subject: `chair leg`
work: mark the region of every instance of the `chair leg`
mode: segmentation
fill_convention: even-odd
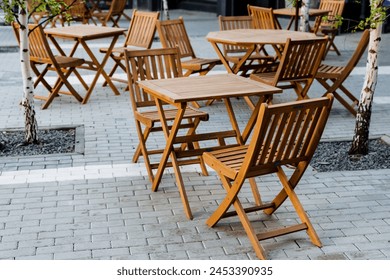
[[[277,174],[282,185],[293,206],[294,206],[296,212],[303,224],[307,225],[307,233],[309,236],[313,244],[319,247],[322,247],[322,244],[318,236],[307,215],[294,190],[294,186],[292,186],[285,173],[281,167],[279,165]]]

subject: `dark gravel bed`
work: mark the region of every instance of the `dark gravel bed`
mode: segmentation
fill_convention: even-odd
[[[30,145],[23,145],[24,141],[24,131],[15,130],[9,131],[0,131],[0,157],[17,156],[23,156],[40,155],[64,153],[71,153],[75,151],[75,128],[67,128],[65,129],[39,129],[38,134],[39,143]]]
[[[348,170],[356,170],[379,169],[385,169],[390,168],[390,146],[388,145],[380,139],[375,139],[369,141],[369,154],[361,157],[355,158],[348,155],[348,152],[351,146],[351,141],[321,142],[317,148],[310,165],[315,168],[319,172],[339,171]]]

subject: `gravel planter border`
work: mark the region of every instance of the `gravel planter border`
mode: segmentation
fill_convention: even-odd
[[[351,145],[352,139],[336,140],[324,140],[320,142],[310,164],[317,172],[347,171],[377,169],[386,169],[390,168],[390,137],[386,135],[381,137],[371,137],[369,145],[369,154],[361,157],[352,157],[348,155],[348,151]]]
[[[12,148],[14,151],[3,152],[0,148],[0,157],[6,158],[7,157],[24,157],[41,155],[48,156],[56,156],[60,154],[84,154],[85,142],[84,133],[85,135],[84,126],[82,125],[60,125],[62,126],[39,127],[38,136],[39,140],[43,143],[26,146],[21,146],[24,135],[24,128],[8,128],[0,129],[0,133],[10,133],[8,137],[12,134],[12,138],[7,138],[7,135],[0,135],[0,142],[5,140],[9,145],[11,141]]]

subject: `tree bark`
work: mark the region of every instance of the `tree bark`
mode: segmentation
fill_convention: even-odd
[[[379,44],[381,40],[381,23],[376,28],[370,30],[370,37],[368,49],[368,55],[365,78],[362,90],[360,96],[356,118],[355,130],[355,134],[353,138],[352,145],[349,151],[349,155],[366,155],[369,151],[369,131],[372,109],[372,103],[377,82],[378,70],[378,56]]]
[[[28,34],[28,16],[26,10],[22,8],[20,12],[19,23],[20,21],[20,30],[19,34],[20,38],[20,50],[21,68],[23,84],[23,97],[20,104],[24,107],[25,127],[25,140],[26,144],[29,144],[38,142],[38,128],[34,106],[34,88],[33,79],[31,74],[30,61],[29,49]],[[27,1],[23,1],[26,8],[27,6]]]
[[[169,19],[168,4],[168,0],[163,0],[163,12],[165,20],[169,20],[170,18]]]
[[[310,27],[309,26],[309,12],[310,0],[302,0],[301,10],[300,23],[300,31],[303,32],[309,32]]]

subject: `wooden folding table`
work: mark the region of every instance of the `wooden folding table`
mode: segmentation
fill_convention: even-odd
[[[195,76],[171,79],[151,80],[146,80],[138,82],[139,86],[147,93],[154,96],[159,113],[166,141],[166,145],[153,182],[152,190],[157,191],[160,182],[168,161],[168,157],[170,157],[175,174],[178,187],[187,217],[192,220],[192,215],[185,190],[183,181],[179,167],[181,164],[179,159],[187,159],[191,157],[199,157],[203,152],[222,148],[227,146],[222,139],[226,137],[235,137],[237,144],[244,144],[247,140],[254,125],[261,102],[264,96],[276,93],[280,93],[281,89],[263,84],[234,74],[221,74],[217,75]],[[189,135],[179,135],[180,128],[187,105],[194,101],[209,100],[212,99],[222,99],[225,104],[229,120],[233,130],[202,133],[197,133]],[[245,128],[241,134],[230,99],[236,97],[243,97],[246,96],[258,96],[260,97]],[[172,124],[168,124],[165,117],[163,107],[163,103],[168,103],[178,108],[176,116]],[[212,147],[201,147],[192,143],[210,140],[218,140],[218,144]],[[186,150],[178,150],[173,148],[175,144],[184,144],[189,148]],[[200,159],[196,162],[192,161],[192,163],[199,163]],[[219,125],[214,123],[214,127]]]
[[[85,69],[96,71],[96,74],[81,104],[85,104],[87,103],[101,73],[113,91],[115,95],[119,95],[120,93],[112,82],[110,78],[104,70],[104,67],[115,44],[118,38],[127,29],[121,28],[86,25],[73,25],[64,27],[45,29],[45,32],[51,40],[59,52],[63,55],[69,56],[73,56],[80,44],[83,47],[91,60],[86,62]],[[91,40],[102,39],[104,38],[111,38],[109,44],[108,51],[100,62],[86,42]],[[70,53],[67,55],[61,47],[56,38],[71,40],[75,41]]]
[[[299,31],[297,30],[298,22],[298,18],[301,15],[301,10],[300,8],[298,12],[298,16],[297,18],[297,12],[296,8],[282,8],[278,9],[274,9],[273,12],[276,16],[285,16],[290,17],[290,20],[287,26],[287,29],[290,29],[294,20],[296,23],[294,29],[295,31]],[[311,17],[326,16],[331,11],[327,10],[310,8],[309,11],[309,17]]]

